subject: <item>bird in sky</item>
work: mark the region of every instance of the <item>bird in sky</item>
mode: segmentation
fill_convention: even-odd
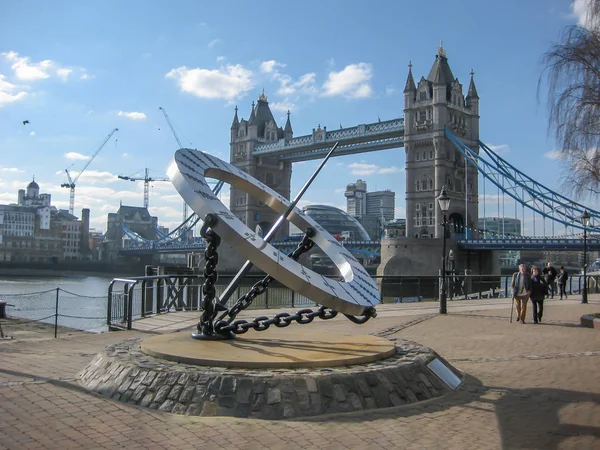
[[[30,123],[29,120],[25,120],[21,123],[23,123],[23,125],[25,125]]]

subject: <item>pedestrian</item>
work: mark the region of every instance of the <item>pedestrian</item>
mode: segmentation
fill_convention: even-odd
[[[549,289],[550,298],[553,298],[555,290],[555,282],[557,275],[557,270],[553,267],[551,262],[548,262],[544,268],[542,272],[546,279]]]
[[[566,300],[567,299],[566,288],[566,286],[568,278],[568,274],[564,267],[565,266],[561,266],[559,270],[559,273],[557,279],[560,297],[561,301],[563,298],[563,294]]]
[[[511,286],[513,290],[513,299],[517,314],[517,322],[525,323],[525,318],[528,300],[531,294],[531,277],[529,273],[527,273],[527,269],[525,264],[519,264],[519,271],[514,273],[512,277],[512,282]]]
[[[548,290],[548,285],[545,279],[541,275],[538,267],[534,266],[533,265],[531,273],[531,293],[530,297],[533,308],[533,320],[534,324],[541,322],[543,313],[543,302]]]

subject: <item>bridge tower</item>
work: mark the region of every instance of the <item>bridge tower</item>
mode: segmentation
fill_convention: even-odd
[[[443,237],[441,212],[436,200],[443,186],[452,199],[448,217],[456,233],[462,233],[465,226],[473,228],[477,226],[478,216],[478,181],[477,170],[469,164],[444,136],[444,128],[447,127],[473,150],[478,152],[479,126],[479,100],[472,72],[467,96],[463,96],[463,87],[450,68],[445,51],[440,43],[434,63],[427,78],[423,77],[415,84],[410,63],[404,94],[404,110],[405,130],[404,143],[406,155],[406,229],[408,238],[439,238]]]
[[[478,171],[468,163],[445,136],[444,131],[446,126],[467,145],[478,153],[479,125],[479,99],[472,70],[468,90],[465,97],[462,85],[452,72],[445,51],[440,43],[435,60],[427,77],[415,82],[410,64],[404,92],[404,144],[406,156],[406,238],[384,238],[381,242],[381,262],[376,274],[383,275],[437,276],[441,267],[441,258],[443,246],[442,214],[436,199],[443,186],[451,199],[450,209],[447,216],[451,230],[446,249],[446,262],[458,271],[468,270],[472,273],[487,274],[495,272],[493,252],[471,252],[458,249],[456,238],[465,231],[465,227],[475,228],[478,221]]]
[[[290,199],[290,190],[292,167],[290,162],[279,161],[276,157],[254,157],[253,152],[257,144],[291,139],[293,135],[289,110],[286,124],[284,128],[278,127],[269,106],[268,100],[263,91],[255,105],[253,101],[251,112],[248,120],[238,120],[238,107],[235,108],[235,113],[231,129],[230,154],[230,163],[267,185],[286,198]],[[256,230],[259,225],[265,235],[280,215],[241,189],[232,188],[230,196],[230,210],[252,230]],[[282,227],[277,234],[276,238],[288,235],[288,227]]]

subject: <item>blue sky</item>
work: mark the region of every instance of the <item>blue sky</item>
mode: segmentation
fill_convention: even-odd
[[[507,0],[499,3],[478,0],[411,2],[387,0],[372,4],[350,0],[307,1],[291,4],[266,0],[209,2],[187,1],[3,1],[0,23],[0,203],[16,203],[18,188],[24,188],[33,176],[58,208],[68,209],[68,190],[59,186],[66,181],[65,168],[76,174],[112,129],[120,128],[78,180],[75,201],[76,216],[85,207],[91,208],[92,226],[104,230],[107,213],[116,211],[120,204],[143,206],[143,184],[119,180],[116,175],[143,176],[144,168],[150,168],[150,176],[163,177],[177,145],[158,106],[164,106],[183,143],[228,159],[230,126],[236,104],[241,118],[249,116],[251,104],[264,89],[279,126],[283,126],[289,108],[295,136],[308,134],[320,124],[331,129],[403,117],[403,89],[410,60],[415,78],[427,76],[441,38],[453,71],[466,89],[472,67],[480,98],[480,137],[518,167],[550,187],[560,187],[561,164],[552,157],[555,142],[547,135],[547,107],[536,95],[542,55],[559,37],[564,27],[579,20],[570,0]],[[304,197],[303,203],[325,203],[345,208],[344,187],[360,178],[367,182],[369,190],[391,189],[396,192],[396,217],[404,217],[404,152],[403,148],[337,158],[330,163]],[[169,182],[152,183],[149,209],[167,227],[182,221],[181,200]],[[291,195],[298,191],[318,162],[294,164]],[[222,200],[228,205],[227,192]]]

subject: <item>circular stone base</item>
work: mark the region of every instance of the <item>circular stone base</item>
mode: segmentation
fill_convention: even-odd
[[[250,369],[283,368],[291,369],[302,368],[334,367],[368,363],[389,357],[396,353],[394,342],[376,336],[333,333],[319,331],[305,332],[296,327],[270,330],[259,333],[248,333],[229,340],[198,341],[193,339],[186,333],[174,333],[155,336],[143,341],[141,347],[143,352],[154,357],[187,364],[218,367]]]
[[[395,342],[395,354],[377,361],[354,365],[323,368],[272,369],[242,369],[189,365],[152,357],[141,351],[141,339],[131,339],[108,347],[78,374],[81,385],[108,398],[170,413],[203,416],[229,416],[268,419],[284,419],[382,408],[418,402],[444,395],[460,384],[462,375],[430,349],[410,341],[399,340]],[[242,340],[235,339],[229,345],[242,345]],[[194,341],[198,345],[204,345],[206,341]]]

